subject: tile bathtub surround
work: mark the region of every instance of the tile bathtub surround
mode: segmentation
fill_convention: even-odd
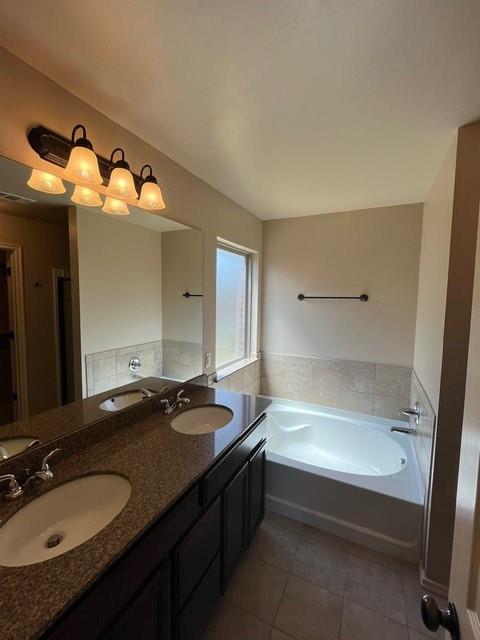
[[[136,373],[141,377],[165,377],[177,380],[188,380],[202,372],[202,344],[168,340],[161,340],[85,355],[87,395],[91,396],[129,383],[139,378],[128,367],[131,358],[138,357],[141,362],[141,367]]]
[[[140,377],[162,377],[163,365],[163,350],[162,341],[144,343],[85,355],[87,397],[130,383],[138,378],[130,370],[128,365],[131,358],[138,357],[141,362],[141,367],[137,372]]]
[[[258,395],[260,392],[260,359],[254,359],[243,366],[235,369],[232,373],[222,376],[217,382],[213,382],[213,386],[217,388],[253,395]]]
[[[396,419],[402,419],[399,410],[408,404],[410,396],[411,376],[411,368],[400,366],[312,357],[293,356],[273,353],[263,353],[261,362],[260,392],[265,395],[329,406],[352,411]]]
[[[436,421],[436,415],[425,391],[419,379],[414,371],[412,375],[410,405],[412,408],[418,401],[421,408],[421,416],[418,426],[411,419],[411,426],[416,429],[417,433],[414,439],[414,444],[416,452],[424,487],[428,487],[432,452]]]
[[[187,380],[202,373],[203,369],[203,349],[202,344],[180,341],[162,340],[163,354],[163,376],[178,380]]]
[[[248,553],[242,560],[202,639],[210,640],[329,640],[424,640],[443,637],[440,632],[430,634],[423,625],[420,616],[420,600],[423,592],[420,588],[418,570],[414,566],[275,514],[267,514]],[[446,606],[446,602],[438,597],[439,606]]]

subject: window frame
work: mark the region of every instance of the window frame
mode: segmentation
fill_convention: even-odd
[[[252,315],[253,305],[252,301],[253,289],[253,267],[252,254],[250,251],[241,249],[224,242],[217,240],[216,247],[216,280],[218,277],[217,269],[218,265],[218,255],[217,253],[219,249],[235,254],[239,255],[245,259],[246,271],[245,298],[246,299],[245,318],[244,352],[242,356],[219,365],[217,362],[217,337],[215,340],[215,367],[217,371],[229,368],[251,357],[252,345],[252,323],[253,319]],[[217,302],[216,300],[215,311],[215,318],[217,323]]]

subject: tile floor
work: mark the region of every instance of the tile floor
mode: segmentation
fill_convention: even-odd
[[[418,572],[414,566],[322,532],[292,520],[273,514],[267,514],[254,542],[239,566],[204,635],[202,640],[425,640],[444,637],[438,632],[434,634],[427,631],[421,621],[419,606],[422,591],[419,584]],[[436,596],[437,602],[443,607],[446,603]]]

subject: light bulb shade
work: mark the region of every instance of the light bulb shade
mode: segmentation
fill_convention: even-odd
[[[95,186],[101,185],[103,180],[100,174],[97,158],[93,150],[85,146],[74,146],[71,150],[68,162],[64,172],[64,177],[72,182]]]
[[[45,193],[54,194],[60,194],[65,193],[66,190],[62,181],[61,178],[46,172],[36,169],[32,169],[31,175],[26,184],[31,188]]]
[[[115,167],[112,172],[110,178],[106,193],[109,196],[116,198],[121,198],[129,200],[133,200],[138,197],[133,178],[130,170],[122,167]]]
[[[104,206],[102,207],[102,211],[109,214],[116,215],[129,215],[129,210],[127,205],[124,201],[113,198],[107,196],[105,200]]]
[[[140,197],[138,202],[138,206],[144,209],[153,210],[160,210],[165,209],[165,204],[163,200],[161,189],[157,183],[152,181],[147,181],[142,185]]]
[[[92,207],[98,207],[102,205],[102,201],[100,195],[95,191],[86,187],[80,185],[76,185],[71,200],[75,203],[83,206]]]

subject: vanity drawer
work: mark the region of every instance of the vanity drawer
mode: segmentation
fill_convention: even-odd
[[[200,640],[211,616],[220,597],[220,554],[217,554],[206,574],[191,596],[183,610],[177,619],[176,626],[175,640]]]
[[[207,569],[214,557],[220,549],[221,537],[221,501],[219,496],[217,499],[186,536],[176,549],[174,553],[174,568],[175,584],[174,588],[175,600],[175,610],[179,611]]]
[[[243,465],[254,451],[266,438],[266,416],[264,413],[257,421],[249,432],[247,436],[223,457],[201,480],[201,497],[202,505],[206,505],[218,495],[230,479]]]

